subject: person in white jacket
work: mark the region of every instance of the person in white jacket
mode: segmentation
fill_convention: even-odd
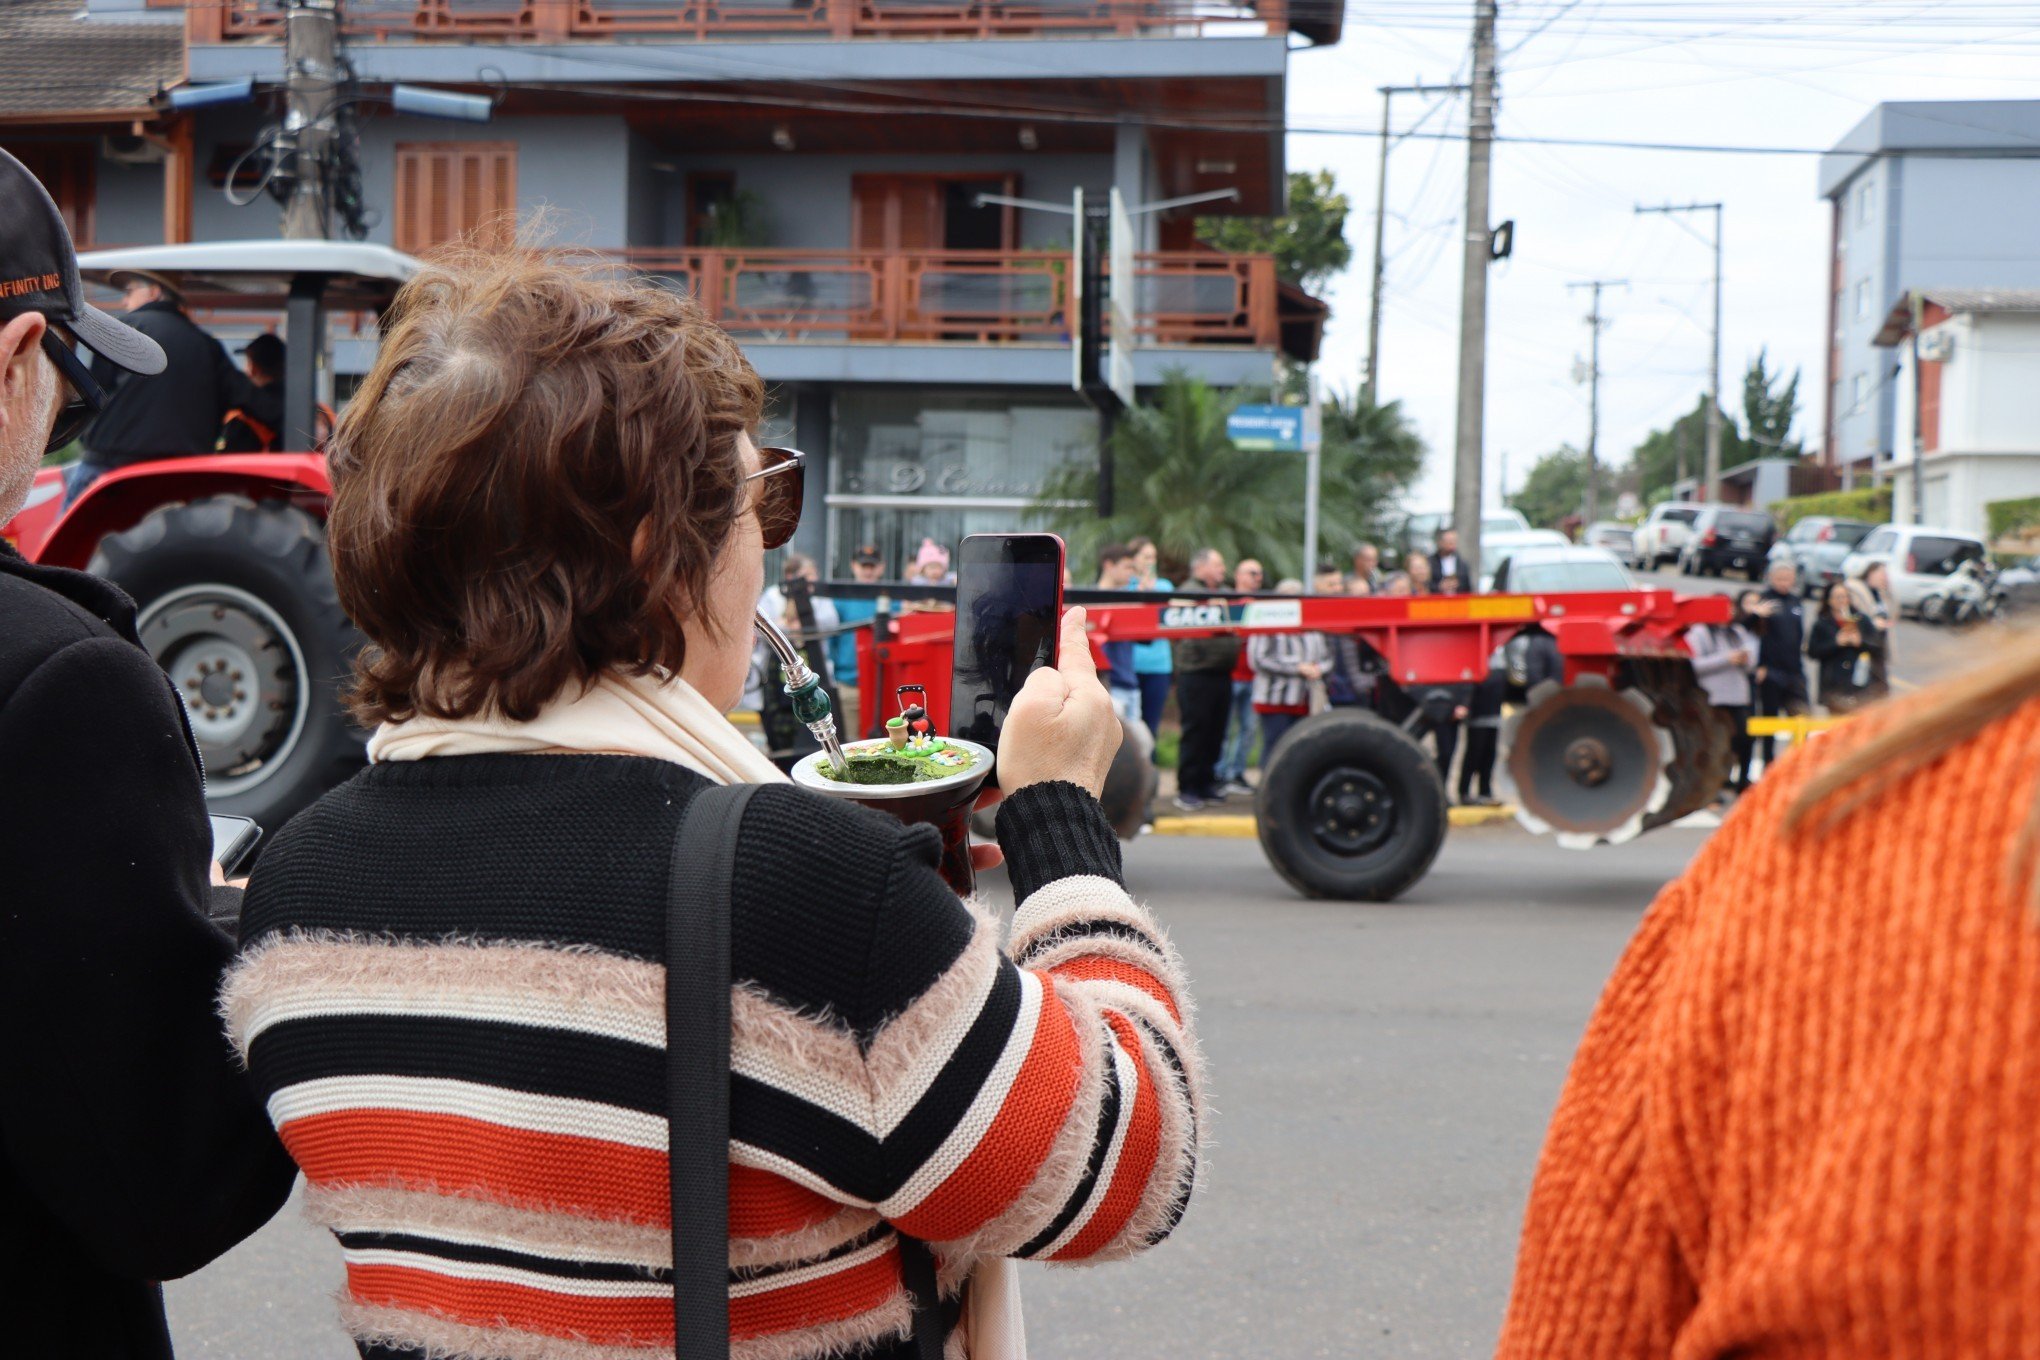
[[[1696,678],[1713,706],[1732,722],[1734,734],[1731,741],[1731,777],[1724,794],[1746,792],[1751,779],[1752,743],[1748,728],[1759,645],[1751,623],[1758,617],[1753,611],[1760,597],[1757,591],[1748,591],[1738,601],[1736,618],[1725,624],[1703,624],[1690,629],[1685,636]]]

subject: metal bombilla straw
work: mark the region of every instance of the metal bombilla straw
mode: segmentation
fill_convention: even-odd
[[[793,713],[811,732],[826,752],[832,770],[839,778],[849,770],[840,742],[830,701],[819,680],[800,653],[776,622],[760,609],[755,615],[756,630],[779,659],[783,672],[783,691],[788,696]]]

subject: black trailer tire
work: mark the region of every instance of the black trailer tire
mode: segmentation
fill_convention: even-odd
[[[1117,836],[1124,841],[1136,838],[1149,818],[1152,804],[1158,791],[1159,774],[1153,762],[1153,739],[1144,723],[1121,717],[1122,739],[1108,770],[1100,801]]]
[[[345,715],[340,698],[360,636],[338,606],[322,524],[302,510],[282,504],[225,496],[159,507],[132,528],[101,540],[89,569],[115,582],[138,602],[138,634],[183,697],[207,767],[208,804],[213,812],[251,817],[272,834],[297,812],[363,766],[365,734]]]
[[[1282,878],[1307,897],[1367,901],[1391,901],[1424,877],[1442,845],[1449,821],[1444,787],[1430,754],[1410,735],[1368,711],[1337,709],[1303,720],[1287,733],[1267,762],[1255,799],[1258,835],[1269,862]]]

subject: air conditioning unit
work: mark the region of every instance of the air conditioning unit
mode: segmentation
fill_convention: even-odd
[[[1954,346],[1954,334],[1944,327],[1921,332],[1918,338],[1918,357],[1923,362],[1946,362],[1952,357]]]
[[[145,165],[161,163],[166,159],[165,149],[159,144],[138,136],[127,134],[110,134],[102,137],[102,154],[105,159],[122,165]]]

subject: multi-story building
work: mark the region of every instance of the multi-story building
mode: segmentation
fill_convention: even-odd
[[[1893,305],[1911,290],[2040,288],[2040,238],[2031,225],[2040,218],[2040,100],[1881,103],[1820,159],[1820,192],[1832,205],[1824,456],[1830,468],[1857,485],[1886,475],[1894,452],[1904,452],[1911,433],[1897,428],[1897,364],[1875,341]]]
[[[1098,456],[1099,416],[1072,388],[1072,217],[1061,209],[1079,188],[1095,203],[1115,189],[1134,213],[1134,384],[1148,388],[1176,367],[1224,386],[1269,382],[1277,354],[1311,358],[1325,309],[1277,279],[1271,258],[1216,254],[1193,240],[1195,215],[1279,213],[1284,196],[1284,91],[1291,34],[1334,42],[1338,20],[1291,15],[1282,0],[360,0],[340,10],[369,238],[417,252],[506,216],[551,208],[554,234],[687,286],[738,337],[773,391],[773,433],[804,448],[827,515],[811,514],[800,544],[840,569],[853,545],[876,541],[896,567],[925,534],[946,542],[978,528],[1013,528],[1057,465]],[[276,205],[231,206],[256,188],[248,150],[280,116],[275,96],[182,115],[122,109],[128,129],[48,121],[0,130],[64,191],[81,235],[105,244],[275,236]],[[284,80],[281,13],[272,0],[215,0],[156,10],[153,0],[87,0],[73,35],[181,24],[183,77],[194,85],[251,78],[266,92]],[[432,122],[398,115],[376,97],[400,81],[495,94],[488,124]],[[1143,204],[1227,190],[1232,200],[1143,213]],[[18,0],[11,7],[76,12],[79,1]]]

